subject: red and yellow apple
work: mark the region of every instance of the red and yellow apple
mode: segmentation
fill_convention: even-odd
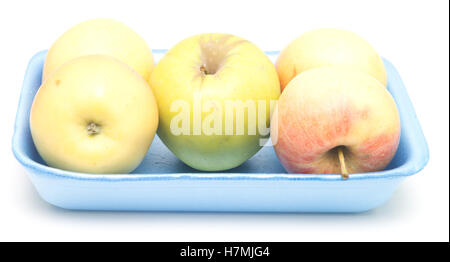
[[[280,93],[279,80],[274,66],[265,54],[253,44],[241,38],[227,34],[202,34],[187,38],[176,45],[161,59],[155,67],[150,79],[149,83],[154,92],[158,102],[160,121],[158,129],[158,135],[167,147],[183,162],[196,169],[206,171],[216,171],[230,169],[240,165],[256,153],[262,147],[261,139],[269,136],[269,128],[266,133],[260,131],[259,124],[263,123],[264,127],[268,126],[270,121],[270,102],[276,100]]]
[[[158,123],[158,113],[156,101],[151,89],[143,78],[128,66],[115,58],[103,55],[91,55],[73,59],[62,66],[43,82],[34,99],[30,114],[30,127],[33,140],[39,154],[49,166],[66,170],[91,173],[127,173],[135,169],[143,159],[155,135]]]
[[[339,66],[363,72],[373,76],[382,83],[386,87],[386,71],[382,60],[373,47],[366,41],[355,33],[349,31],[338,29],[317,29],[306,33],[291,42],[282,51],[276,61],[276,68],[279,76],[282,92],[291,79],[299,74],[310,69],[325,66]]]
[[[277,156],[287,171],[291,173],[309,173],[324,174],[353,173],[377,171],[384,169],[395,155],[398,146],[400,135],[400,120],[396,105],[391,95],[379,81],[367,74],[339,67],[322,67],[306,71],[294,78],[286,87],[279,99],[272,121],[271,134]]]
[[[49,75],[65,63],[75,58],[87,55],[98,54],[110,55],[122,61],[132,68],[137,72],[147,81],[154,66],[152,53],[145,40],[130,28],[122,23],[111,19],[91,19],[83,22],[71,28],[59,37],[54,43],[48,51],[43,70],[43,80],[49,77]]]

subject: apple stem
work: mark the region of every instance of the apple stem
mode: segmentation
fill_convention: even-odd
[[[207,66],[203,65],[200,67],[200,71],[205,75],[209,74],[208,73],[207,69],[206,71],[206,67]]]
[[[338,157],[340,162],[341,172],[342,179],[344,179],[344,180],[349,178],[349,174],[346,168],[345,160],[343,151],[341,147],[339,147],[338,150]]]

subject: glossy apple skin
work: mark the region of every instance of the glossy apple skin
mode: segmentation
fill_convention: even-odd
[[[386,167],[396,153],[400,136],[400,120],[396,105],[392,97],[385,87],[373,77],[363,73],[336,67],[322,67],[304,72],[290,82],[281,95],[272,120],[271,134],[277,156],[287,171],[294,173],[339,174],[340,170],[336,147],[343,146],[346,165],[349,173],[368,172],[382,170]]]
[[[62,66],[49,77],[40,87],[34,99],[30,114],[30,127],[33,140],[37,150],[42,158],[49,166],[66,170],[90,173],[128,173],[135,169],[143,159],[155,135],[158,123],[158,114],[156,102],[151,89],[143,78],[124,63],[110,56],[98,55],[91,55],[74,59]],[[98,132],[94,135],[90,135],[88,128],[90,123],[98,123]]]
[[[202,107],[208,101],[213,101],[218,108],[225,108],[226,101],[265,101],[267,105],[267,111],[264,115],[268,127],[270,120],[269,104],[271,100],[277,100],[280,93],[279,80],[274,66],[268,58],[258,47],[246,40],[229,34],[202,34],[187,38],[168,51],[155,67],[150,79],[149,83],[154,92],[158,102],[160,121],[157,133],[166,146],[183,162],[193,168],[204,171],[217,171],[230,169],[240,165],[251,157],[261,149],[260,140],[264,135],[259,132],[253,135],[246,132],[242,135],[227,135],[223,132],[219,135],[208,135],[202,132],[195,136],[194,111],[195,98],[198,97]],[[173,103],[178,101],[185,101],[189,106],[190,134],[175,135],[171,129],[171,122],[179,113],[171,110]],[[212,74],[204,75],[200,69],[203,63],[207,64],[212,61],[221,61],[214,65]],[[226,114],[222,111],[220,118],[223,123],[228,120]],[[245,131],[249,127],[247,116],[245,118]],[[202,119],[208,116],[210,112],[202,112]]]
[[[283,49],[276,61],[276,67],[279,77],[282,91],[289,82],[296,76],[301,73],[310,69],[325,66],[340,66],[366,73],[372,76],[378,80],[386,87],[386,72],[383,61],[372,46],[365,40],[355,33],[346,30],[330,28],[324,28],[318,29],[305,33],[294,40]]]

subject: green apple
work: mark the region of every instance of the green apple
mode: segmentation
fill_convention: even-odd
[[[263,138],[269,135],[270,110],[272,102],[279,98],[280,92],[279,81],[275,67],[264,53],[253,44],[246,40],[229,34],[202,34],[187,38],[176,45],[157,64],[150,78],[149,83],[158,101],[160,123],[158,129],[158,135],[169,149],[183,162],[196,169],[206,171],[216,171],[230,169],[240,165],[256,153],[262,146]]]

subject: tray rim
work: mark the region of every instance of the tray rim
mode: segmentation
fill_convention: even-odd
[[[21,151],[19,145],[20,138],[18,134],[19,124],[21,115],[26,114],[23,104],[23,100],[27,88],[27,84],[30,74],[39,63],[44,60],[47,50],[42,50],[34,55],[30,60],[27,67],[19,99],[18,107],[15,120],[12,142],[12,151],[18,161],[25,167],[35,173],[60,178],[80,180],[110,182],[133,181],[172,180],[260,180],[264,181],[269,180],[306,181],[343,181],[340,174],[297,174],[275,173],[226,173],[216,172],[182,173],[122,174],[93,174],[68,171],[55,168],[44,165],[30,159],[25,153]],[[413,116],[413,123],[409,123],[416,129],[409,131],[415,133],[419,139],[413,141],[411,158],[407,162],[400,166],[395,168],[383,171],[363,173],[354,173],[345,181],[375,179],[394,179],[403,177],[413,175],[419,172],[425,167],[429,160],[429,151],[427,143],[413,106],[398,72],[389,60],[383,58],[386,67],[390,67],[390,71],[395,73],[397,84],[401,85],[401,89],[404,98],[402,107],[409,107]],[[152,49],[153,54],[163,54],[169,50],[166,49]],[[281,51],[265,51],[265,55],[277,55]],[[421,144],[425,150],[420,150],[417,146]]]

